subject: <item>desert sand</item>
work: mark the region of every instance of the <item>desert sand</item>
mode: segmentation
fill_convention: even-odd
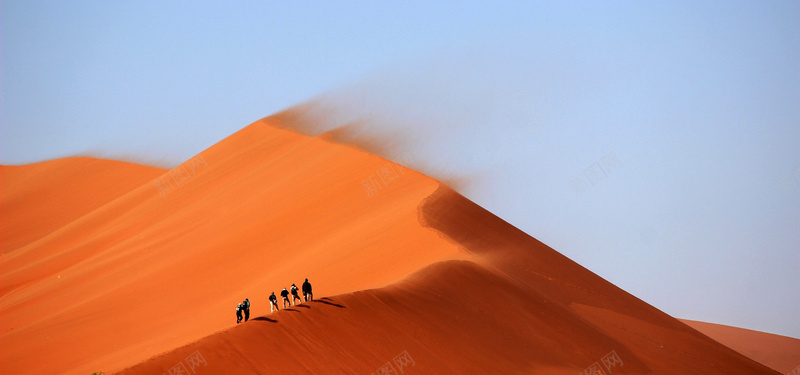
[[[11,374],[89,374],[95,371],[128,374],[176,373],[230,374],[371,374],[391,368],[397,373],[420,374],[478,373],[573,374],[600,368],[604,373],[656,374],[775,374],[779,373],[717,342],[615,286],[431,178],[352,146],[334,142],[330,135],[311,137],[291,130],[299,125],[292,110],[255,122],[170,171],[113,161],[79,158],[2,169],[2,260],[0,264],[0,371]],[[266,296],[307,278],[313,283],[316,300],[270,314]],[[251,321],[236,326],[234,307],[246,297],[253,303]]]
[[[681,319],[686,324],[715,340],[783,374],[789,373],[795,369],[800,368],[800,339],[735,327],[725,325]]]

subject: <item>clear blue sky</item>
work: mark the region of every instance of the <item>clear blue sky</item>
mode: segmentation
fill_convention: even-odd
[[[800,337],[800,110],[800,3],[793,1],[745,2],[554,2],[544,3],[380,2],[311,4],[306,2],[3,1],[0,21],[2,109],[0,113],[0,163],[23,164],[80,153],[168,166],[177,164],[257,119],[306,100],[320,98],[352,117],[369,118],[376,134],[396,138],[402,157],[413,167],[440,178],[461,177],[467,182],[458,188],[468,197],[617,285],[674,316],[714,322]]]

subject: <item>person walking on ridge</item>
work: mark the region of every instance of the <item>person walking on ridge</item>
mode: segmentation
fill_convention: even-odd
[[[237,324],[239,324],[242,320],[242,311],[243,307],[241,303],[239,304],[238,304],[236,308]]]
[[[297,286],[293,283],[291,287],[292,303],[296,306],[297,304],[296,300],[300,300],[302,303],[302,301],[298,295],[298,290]]]
[[[313,300],[313,298],[312,287],[307,278],[306,278],[304,283],[302,285],[302,291],[304,295],[305,301]]]
[[[287,304],[288,303],[290,307],[292,306],[290,302],[288,297],[289,293],[287,289],[285,288],[284,288],[281,293],[281,295],[283,298],[283,304],[285,309]]]
[[[246,323],[249,319],[250,313],[250,304],[249,299],[246,298],[244,302],[242,303],[244,312],[244,320]]]
[[[274,290],[269,297],[270,305],[271,312],[275,311],[279,311],[279,309],[277,303],[277,298],[274,292]]]

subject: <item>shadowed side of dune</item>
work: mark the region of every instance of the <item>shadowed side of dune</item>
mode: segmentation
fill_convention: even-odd
[[[687,326],[631,295],[479,206],[448,187],[441,185],[424,203],[420,209],[419,218],[424,225],[436,230],[443,236],[474,254],[482,256],[490,264],[533,292],[539,292],[567,304],[577,304],[612,309],[623,312],[633,317],[672,329],[689,330]]]
[[[531,292],[540,293],[550,300],[561,304],[602,331],[609,338],[616,340],[641,358],[652,358],[654,362],[644,361],[658,373],[702,373],[700,371],[727,371],[721,373],[770,373],[769,369],[712,340],[690,327],[612,284],[482,208],[446,186],[441,186],[425,203],[420,211],[420,220],[471,252],[484,256],[492,265]]]

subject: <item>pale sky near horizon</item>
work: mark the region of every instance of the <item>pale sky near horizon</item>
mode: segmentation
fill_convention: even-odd
[[[100,1],[5,1],[0,4],[0,164],[22,164],[80,154],[172,167],[261,117],[314,98],[354,118],[368,118],[367,130],[382,138],[396,138],[400,160],[435,177],[465,180],[458,189],[472,200],[613,283],[675,317],[714,322],[800,338],[800,120],[800,1],[742,2],[468,2],[326,2],[321,4],[261,1],[222,2]]]

